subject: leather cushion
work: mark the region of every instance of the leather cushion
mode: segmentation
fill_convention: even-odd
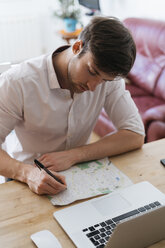
[[[162,71],[161,75],[160,76],[156,85],[155,92],[154,91],[155,96],[156,96],[164,100],[165,100],[165,67]]]
[[[133,99],[136,105],[139,110],[140,113],[143,117],[143,113],[149,109],[155,106],[161,105],[164,104],[164,101],[158,98],[153,97],[152,95],[147,95],[149,96],[134,97]]]
[[[156,58],[160,56],[165,56],[165,22],[163,21],[156,20],[152,19],[138,18],[128,18],[124,20],[124,22],[126,26],[131,32],[134,38],[137,47],[137,51],[144,55],[145,56],[153,58]]]
[[[137,86],[133,84],[126,84],[126,89],[129,90],[130,93],[132,97],[143,96],[148,96],[148,92],[141,88],[140,88]]]
[[[145,90],[151,94],[154,94],[154,90],[156,82],[160,74],[162,69],[161,68],[158,64],[151,59],[144,56],[139,53],[137,53],[137,56],[133,67],[130,73],[129,74],[129,78],[131,79],[132,83],[137,85],[141,88]]]

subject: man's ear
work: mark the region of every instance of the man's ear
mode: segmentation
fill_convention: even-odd
[[[72,46],[72,50],[74,54],[76,54],[80,53],[81,50],[83,46],[83,44],[82,40],[79,40],[75,41],[75,42]]]

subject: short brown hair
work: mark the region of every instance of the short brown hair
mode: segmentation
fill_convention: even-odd
[[[121,21],[114,17],[102,17],[93,17],[89,24],[84,28],[79,37],[79,38],[83,43],[83,49],[79,56],[82,56],[85,52],[90,51],[93,56],[94,62],[98,69],[110,75],[117,76],[126,76],[131,69],[135,60],[136,54],[136,47],[132,36],[127,28],[123,24]]]

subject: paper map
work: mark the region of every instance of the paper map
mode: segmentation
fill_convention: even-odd
[[[90,162],[81,163],[73,166],[69,169],[60,173],[66,177],[67,186],[66,190],[57,194],[58,195],[50,196],[49,197],[53,205],[66,205],[78,200],[98,195],[110,193],[119,188],[128,186],[132,184],[132,181],[123,173],[118,169],[110,162],[108,158],[103,159]]]

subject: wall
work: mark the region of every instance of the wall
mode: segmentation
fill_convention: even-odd
[[[0,63],[2,62],[9,61],[13,63],[16,63],[29,58],[37,56],[41,54],[51,52],[65,42],[58,36],[58,30],[63,28],[62,20],[53,17],[53,10],[58,8],[58,0],[0,0],[0,32],[1,36],[0,43]],[[121,20],[131,16],[159,19],[165,20],[165,16],[164,12],[165,8],[165,0],[100,0],[101,9],[104,15],[108,15],[115,16],[121,19]],[[86,25],[91,18],[84,15],[83,22]],[[28,19],[31,20],[31,29],[29,24],[27,24]],[[24,18],[24,28],[20,23]],[[89,11],[85,8],[82,8],[84,13]],[[8,24],[8,26],[3,26],[4,22]],[[14,26],[9,24],[13,22]],[[17,27],[16,21],[19,23]]]
[[[152,18],[156,19],[165,20],[165,1],[163,0],[100,0],[100,4],[101,6],[102,12],[104,15],[108,15],[115,16],[121,19],[124,19],[128,17],[137,17]]]
[[[9,61],[13,63],[17,63],[23,60],[33,57],[38,56],[43,53],[52,52],[55,48],[64,43],[61,39],[57,33],[59,29],[59,27],[62,28],[61,20],[54,18],[53,14],[53,10],[58,7],[58,1],[48,0],[0,0],[0,32],[1,36],[0,43],[0,63],[3,62]]]

